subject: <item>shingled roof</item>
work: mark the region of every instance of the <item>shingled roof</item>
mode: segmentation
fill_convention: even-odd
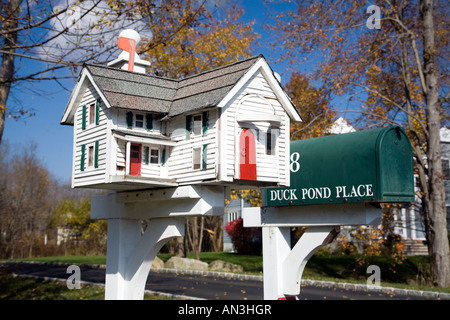
[[[168,117],[172,117],[200,109],[216,106],[239,80],[262,55],[254,57],[180,80],[169,79],[131,72],[124,70],[90,64],[86,64],[85,67],[91,75],[94,82],[112,107],[125,108],[133,110],[161,113]]]

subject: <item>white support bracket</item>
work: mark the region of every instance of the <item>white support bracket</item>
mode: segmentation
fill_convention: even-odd
[[[303,206],[243,208],[244,227],[262,227],[263,243],[263,262],[264,300],[286,299],[300,294],[300,287],[303,271],[310,257],[322,246],[331,242],[339,233],[341,225],[363,225],[378,224],[381,218],[381,209],[367,204],[355,204]],[[307,225],[307,229],[291,250],[291,227],[298,227]]]
[[[339,232],[340,228],[332,226],[321,226],[319,227],[309,227],[291,250],[291,246],[290,227],[263,227],[263,260],[264,300],[272,300],[283,299],[300,294],[300,287],[303,271],[310,257],[323,245],[327,244],[333,240]]]
[[[151,266],[156,255],[164,244],[172,238],[184,235],[184,218],[169,218],[151,219],[143,235],[141,235],[141,220],[115,219],[108,219],[108,233],[107,252],[106,273],[105,300],[142,300],[144,295],[145,285]]]

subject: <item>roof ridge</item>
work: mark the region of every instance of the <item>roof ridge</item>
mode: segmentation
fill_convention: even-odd
[[[88,63],[83,63],[83,67],[85,66],[90,67],[94,67],[106,69],[136,75],[170,81],[177,82],[178,84],[189,79],[197,77],[202,75],[220,70],[226,68],[253,60],[259,58],[263,58],[265,59],[263,54],[260,54],[247,58],[243,60],[236,61],[229,64],[212,69],[193,75],[186,77],[187,78],[176,79],[165,77],[158,76],[150,74],[144,73],[139,73],[132,71],[116,68],[111,67],[98,64]]]
[[[154,78],[162,80],[166,80],[174,82],[179,82],[180,80],[164,77],[154,75],[145,73],[140,73],[123,69],[106,66],[97,64],[85,63],[84,62],[83,66],[91,67],[96,67],[110,70],[117,71],[134,75],[142,76],[147,77]]]
[[[197,74],[189,76],[185,78],[179,79],[180,82],[193,78],[201,76],[208,73],[215,72],[219,70],[243,63],[247,62],[251,60],[255,60],[258,58],[264,58],[263,54],[258,54],[258,55],[247,58],[243,60],[236,61],[213,69],[207,70]]]

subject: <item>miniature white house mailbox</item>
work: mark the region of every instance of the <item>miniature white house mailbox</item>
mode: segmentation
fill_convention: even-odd
[[[91,198],[91,218],[96,219],[108,219],[108,236],[105,298],[110,299],[142,299],[145,282],[153,260],[161,247],[169,240],[184,234],[184,217],[190,215],[223,215],[225,188],[289,186],[290,122],[302,119],[281,86],[279,79],[261,55],[183,79],[170,79],[152,76],[145,73],[150,62],[141,60],[135,51],[141,37],[133,30],[123,30],[119,36],[118,45],[123,51],[117,59],[104,66],[85,64],[62,117],[61,124],[74,126],[73,150],[72,187],[107,189],[115,192]],[[151,219],[145,233],[141,236],[141,219]]]
[[[246,185],[289,186],[289,130],[291,121],[300,121],[300,116],[262,55],[183,79],[166,79],[145,74],[145,65],[149,63],[136,57],[134,61],[134,72],[129,71],[128,61],[121,56],[110,67],[85,64],[60,123],[74,126],[73,173],[71,186],[119,190],[130,190],[187,185],[203,183],[213,185]]]

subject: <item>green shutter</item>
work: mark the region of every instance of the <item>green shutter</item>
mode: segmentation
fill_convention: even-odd
[[[82,108],[82,130],[85,130],[86,126],[86,105],[83,105]]]
[[[85,145],[83,145],[85,144],[81,145],[81,150],[80,167],[80,171],[84,171],[85,155]]]
[[[192,116],[191,115],[187,115],[189,116],[186,116],[186,139],[190,139],[191,127]]]
[[[98,162],[99,146],[99,141],[95,141],[94,154],[94,168],[98,168]]]
[[[148,165],[149,163],[149,147],[147,146],[145,147],[144,148],[144,163]]]
[[[130,110],[128,113],[127,111],[126,117],[127,125],[129,129],[132,129],[133,125],[133,114]]]
[[[204,111],[202,115],[202,129],[203,135],[205,135],[208,128],[208,112],[206,111]]]
[[[202,156],[202,170],[206,170],[207,166],[207,145],[205,145],[207,144],[203,145]]]
[[[165,162],[165,153],[166,149],[165,148],[161,150],[161,159],[160,163],[161,161],[161,166],[164,166]]]
[[[147,120],[146,126],[147,124],[147,130],[149,130],[149,131],[153,129],[153,115],[151,114],[147,114],[146,117],[146,122]]]
[[[99,99],[96,100],[95,111],[95,124],[98,125],[99,123]]]

